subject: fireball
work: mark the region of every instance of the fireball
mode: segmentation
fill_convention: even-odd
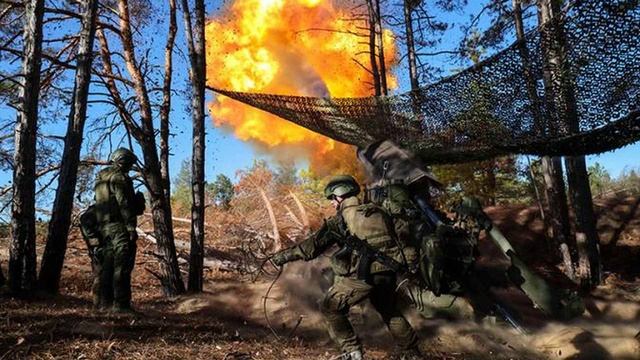
[[[369,47],[362,31],[366,23],[354,21],[351,12],[325,0],[236,0],[217,17],[209,21],[205,30],[207,53],[207,85],[237,91],[323,97],[356,97],[372,95],[372,75],[361,65],[369,62]],[[270,114],[219,95],[210,106],[215,125],[232,131],[235,136],[275,155],[287,157],[306,156],[314,173],[323,175],[329,172],[353,170],[355,159],[349,145],[342,144]],[[397,60],[392,31],[384,30],[383,37],[387,69],[391,68]],[[388,83],[394,85],[396,80],[389,76]]]

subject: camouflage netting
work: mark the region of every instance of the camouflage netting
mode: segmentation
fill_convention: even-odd
[[[517,43],[475,66],[416,91],[394,96],[359,98],[320,98],[234,92],[220,89],[214,91],[273,114],[339,141],[362,147],[376,140],[389,139],[415,152],[429,163],[451,163],[483,159],[503,154],[574,155],[599,153],[624,146],[640,139],[640,5],[638,0],[607,0],[603,1],[578,1],[568,11],[562,24],[558,19],[541,30],[528,33],[524,43]],[[549,54],[557,54],[559,46],[564,47],[564,61],[554,69]],[[566,42],[561,45],[556,41],[559,28]],[[566,81],[548,74],[567,74]],[[553,86],[545,86],[544,76],[552,79]]]

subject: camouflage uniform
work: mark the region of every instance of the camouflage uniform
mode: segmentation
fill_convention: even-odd
[[[311,236],[302,242],[275,255],[273,259],[276,264],[280,265],[290,261],[314,259],[335,244],[342,247],[331,257],[331,264],[335,274],[334,284],[328,291],[320,302],[320,309],[324,316],[329,334],[345,353],[362,353],[361,345],[348,318],[349,309],[368,298],[379,313],[400,348],[405,350],[417,348],[417,336],[400,311],[399,298],[395,290],[397,282],[396,274],[383,265],[377,262],[370,263],[366,276],[359,275],[360,262],[365,260],[342,245],[340,239],[350,234],[367,243],[373,248],[402,263],[415,261],[416,251],[407,244],[402,244],[389,233],[384,214],[375,206],[361,205],[357,197],[351,196],[343,200],[339,207],[337,215],[326,220],[323,226]]]
[[[114,310],[130,310],[131,292],[131,273],[133,269],[135,259],[137,235],[136,230],[137,223],[136,214],[136,196],[134,192],[133,184],[128,172],[135,161],[135,155],[126,149],[118,149],[112,156],[113,165],[100,171],[97,177],[95,185],[95,213],[98,225],[101,244],[94,255],[100,262],[94,268],[99,284],[94,284],[94,288],[99,295],[97,303],[98,307],[106,307],[113,304]]]

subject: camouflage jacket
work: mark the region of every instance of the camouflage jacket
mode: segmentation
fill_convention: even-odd
[[[117,167],[112,166],[102,170],[98,173],[95,185],[95,209],[97,221],[101,226],[110,223],[122,223],[129,232],[135,231],[136,226],[135,201],[135,197],[132,179]]]
[[[324,224],[320,229],[303,241],[290,248],[285,250],[290,261],[303,259],[307,261],[316,258],[334,245],[338,245],[341,249],[335,252],[331,259],[331,264],[334,271],[337,275],[348,276],[354,274],[358,268],[361,257],[345,248],[340,240],[351,235],[367,243],[372,247],[377,250],[401,263],[414,263],[417,257],[415,248],[405,243],[397,237],[393,229],[392,221],[384,211],[375,205],[368,204],[362,205],[357,197],[351,197],[344,200],[341,204],[338,214],[325,220]],[[390,270],[378,262],[373,262],[370,267],[370,274]]]

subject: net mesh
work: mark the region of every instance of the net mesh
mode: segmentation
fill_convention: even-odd
[[[560,155],[575,155],[592,154],[612,150],[637,141],[640,135],[640,0],[609,0],[605,1],[579,1],[573,4],[562,17],[557,17],[542,28],[528,33],[524,41],[518,42],[481,63],[418,90],[394,96],[357,98],[321,98],[237,92],[212,88],[216,92],[260,109],[339,141],[362,147],[374,141],[389,139],[414,152],[428,163],[453,163],[484,159],[505,154]]]

